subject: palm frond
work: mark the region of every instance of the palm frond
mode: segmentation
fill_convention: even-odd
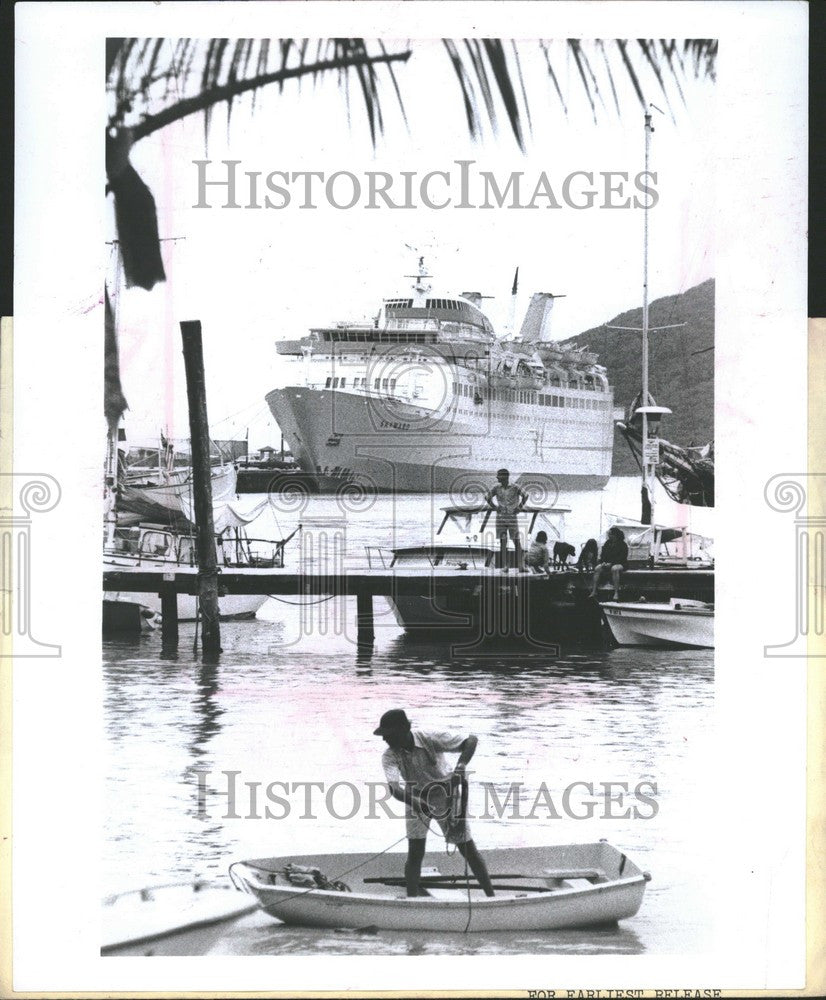
[[[132,129],[133,141],[137,141],[172,123],[195,113],[202,112],[208,117],[216,105],[226,102],[245,93],[273,84],[339,69],[352,69],[359,73],[366,74],[363,79],[364,97],[374,128],[381,125],[381,116],[376,107],[378,100],[375,79],[371,80],[367,67],[392,62],[405,61],[410,53],[401,53],[382,55],[371,55],[367,61],[362,53],[354,53],[346,56],[336,57],[317,63],[310,63],[219,84],[200,90],[191,97],[182,98],[155,114],[146,114]],[[209,78],[214,79],[215,64]]]
[[[594,96],[599,93],[595,78],[589,67],[589,78],[586,78],[584,65],[588,60],[581,48],[581,43],[576,38],[569,40],[569,47],[577,67],[578,72],[590,104],[594,123],[597,119]]]
[[[358,38],[306,39],[108,39],[106,46],[107,83],[114,98],[110,121],[114,126],[132,125],[137,139],[193,113],[202,112],[207,133],[214,107],[225,103],[230,117],[235,99],[250,92],[254,109],[259,90],[274,83],[282,93],[287,81],[308,78],[314,84],[331,73],[337,80],[350,116],[351,79],[358,85],[373,145],[383,133],[382,80],[389,80],[403,120],[407,123],[400,83],[394,68],[410,58],[417,43],[403,42],[392,51],[385,43]],[[674,115],[672,95],[681,106],[686,103],[686,80],[715,80],[718,45],[715,39],[566,40],[558,42],[539,41],[548,77],[565,116],[571,114],[573,89],[585,95],[594,121],[609,112],[603,94],[609,89],[614,112],[622,115],[629,96],[646,108],[656,90]],[[442,44],[454,72],[469,134],[480,139],[485,122],[496,131],[499,117],[505,115],[516,144],[522,149],[532,126],[527,90],[520,61],[529,44],[477,38],[458,41],[443,38]],[[575,83],[562,86],[555,65],[560,44],[576,68]]]
[[[648,103],[643,94],[637,73],[629,57],[627,49],[627,41],[623,40],[617,40],[617,45],[620,52],[623,64],[625,67],[635,92],[643,109],[647,111]]]
[[[517,46],[515,41],[511,41],[511,45],[513,52],[516,69],[523,103],[525,110],[528,128],[531,129],[532,125],[528,99],[521,66],[519,59]]]
[[[568,108],[553,66],[548,42],[541,42],[540,44],[545,59],[547,71],[552,82],[559,100],[562,106],[564,114],[567,116],[568,112]]]
[[[209,40],[181,39],[176,42],[160,39],[111,39],[107,44],[107,81],[115,100],[109,123],[116,126],[131,125],[136,140],[193,113],[202,112],[207,135],[215,106],[225,104],[231,117],[233,102],[244,93],[251,93],[254,107],[258,90],[275,83],[281,91],[288,80],[317,79],[331,72],[338,74],[340,85],[348,82],[351,75],[358,81],[373,144],[384,129],[379,69],[387,71],[404,118],[402,95],[391,64],[407,61],[411,53],[409,46],[402,51],[389,52],[382,42],[373,43],[357,38],[320,39],[315,47],[306,39],[236,39],[214,38]],[[143,107],[150,109],[133,126],[131,121]],[[166,90],[155,86],[162,81]]]
[[[602,96],[601,77],[610,89],[616,114],[622,115],[626,98],[622,90],[635,97],[640,106],[647,108],[655,94],[665,100],[673,120],[675,97],[683,107],[686,103],[685,83],[688,79],[715,81],[718,45],[715,39],[690,39],[679,43],[675,40],[635,39],[593,40],[567,39],[564,43],[566,54],[575,64],[579,83],[595,120],[598,114],[597,103],[607,112]],[[555,66],[559,55],[554,55],[555,43],[544,41],[542,45],[549,77],[567,117],[570,94],[563,96]],[[597,72],[588,52],[598,55],[597,62],[601,62],[601,72]],[[626,81],[626,87],[620,87],[621,80]]]
[[[484,116],[495,131],[498,123],[497,100],[502,104],[515,139],[520,149],[524,149],[523,117],[530,127],[530,119],[517,48],[514,44],[510,61],[504,43],[497,39],[465,39],[461,49],[454,40],[442,39],[449,57],[461,92],[469,134],[474,138],[481,137],[483,116],[480,112],[480,102],[484,109]],[[514,74],[520,83],[521,105],[513,81]]]
[[[677,49],[676,42],[673,40],[660,40],[660,49],[667,62],[671,75],[675,82],[678,93],[683,104],[685,104],[685,96],[679,79],[680,73],[678,73],[674,63],[675,57],[679,62],[680,72],[684,71],[684,65],[681,57]]]
[[[620,115],[620,106],[609,59],[608,58],[603,40],[599,39],[596,42],[598,50],[602,56],[604,65],[611,90],[615,108],[617,115]]]
[[[477,126],[477,117],[475,109],[475,102],[471,84],[455,43],[451,40],[445,39],[443,43],[451,61],[462,94],[467,126],[471,137],[476,138],[478,133]]]
[[[514,135],[520,148],[524,148],[520,111],[513,85],[504,46],[500,40],[494,39],[484,39],[483,46],[501,97]],[[514,59],[518,70],[519,63],[518,54],[514,49]]]
[[[674,117],[670,100],[669,93],[666,87],[656,54],[656,50],[653,47],[654,43],[644,39],[638,39],[638,44],[660,87],[661,92],[667,104],[672,121]]]

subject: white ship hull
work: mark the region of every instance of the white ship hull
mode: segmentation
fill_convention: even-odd
[[[313,473],[352,476],[365,488],[381,491],[454,493],[489,487],[495,469],[506,465],[518,481],[542,482],[549,491],[601,489],[610,477],[613,440],[611,409],[558,411],[536,406],[504,407],[486,402],[478,406],[466,398],[437,410],[398,399],[290,385],[270,392],[265,399],[301,469]]]

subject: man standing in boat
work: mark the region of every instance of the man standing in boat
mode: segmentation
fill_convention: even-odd
[[[515,563],[517,571],[523,569],[522,552],[518,521],[518,515],[527,501],[527,495],[518,485],[509,483],[509,469],[502,468],[497,471],[498,484],[489,491],[486,497],[487,504],[496,511],[496,534],[499,540],[500,550],[500,566],[504,573],[508,571],[507,554],[507,540],[509,535],[513,540],[515,548]]]
[[[424,857],[430,818],[435,818],[448,843],[454,843],[487,896],[494,894],[487,868],[472,839],[464,811],[452,809],[453,800],[467,792],[465,770],[477,747],[477,737],[413,730],[405,711],[401,709],[392,709],[383,714],[374,735],[382,736],[388,747],[383,754],[382,763],[390,791],[394,798],[405,803],[408,849],[405,876],[408,897],[429,895],[420,883],[422,861]],[[459,751],[459,757],[454,770],[447,764],[444,753]]]

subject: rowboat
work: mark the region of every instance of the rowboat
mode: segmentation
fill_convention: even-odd
[[[603,605],[602,609],[617,644],[635,646],[681,646],[701,648],[714,648],[714,606],[701,601],[673,598],[666,604],[641,602],[631,603],[612,602]]]
[[[649,878],[625,854],[603,841],[589,844],[487,850],[484,854],[496,895],[486,898],[472,876],[467,875],[461,854],[427,853],[423,862],[421,883],[431,895],[407,899],[404,884],[404,854],[328,854],[267,858],[233,863],[229,873],[236,887],[255,896],[265,913],[285,923],[312,927],[461,932],[535,931],[613,924],[638,913]]]
[[[108,956],[184,955],[201,953],[224,933],[227,924],[256,909],[252,901],[240,899],[228,886],[214,886],[196,880],[190,883],[170,884],[125,891],[103,899],[101,955]]]

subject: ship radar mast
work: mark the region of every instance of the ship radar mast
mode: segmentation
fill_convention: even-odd
[[[414,280],[412,287],[416,304],[418,304],[430,293],[432,286],[426,281],[433,276],[426,271],[424,255],[419,255],[417,274],[405,275],[406,278],[413,278]],[[416,249],[411,247],[410,249]]]

